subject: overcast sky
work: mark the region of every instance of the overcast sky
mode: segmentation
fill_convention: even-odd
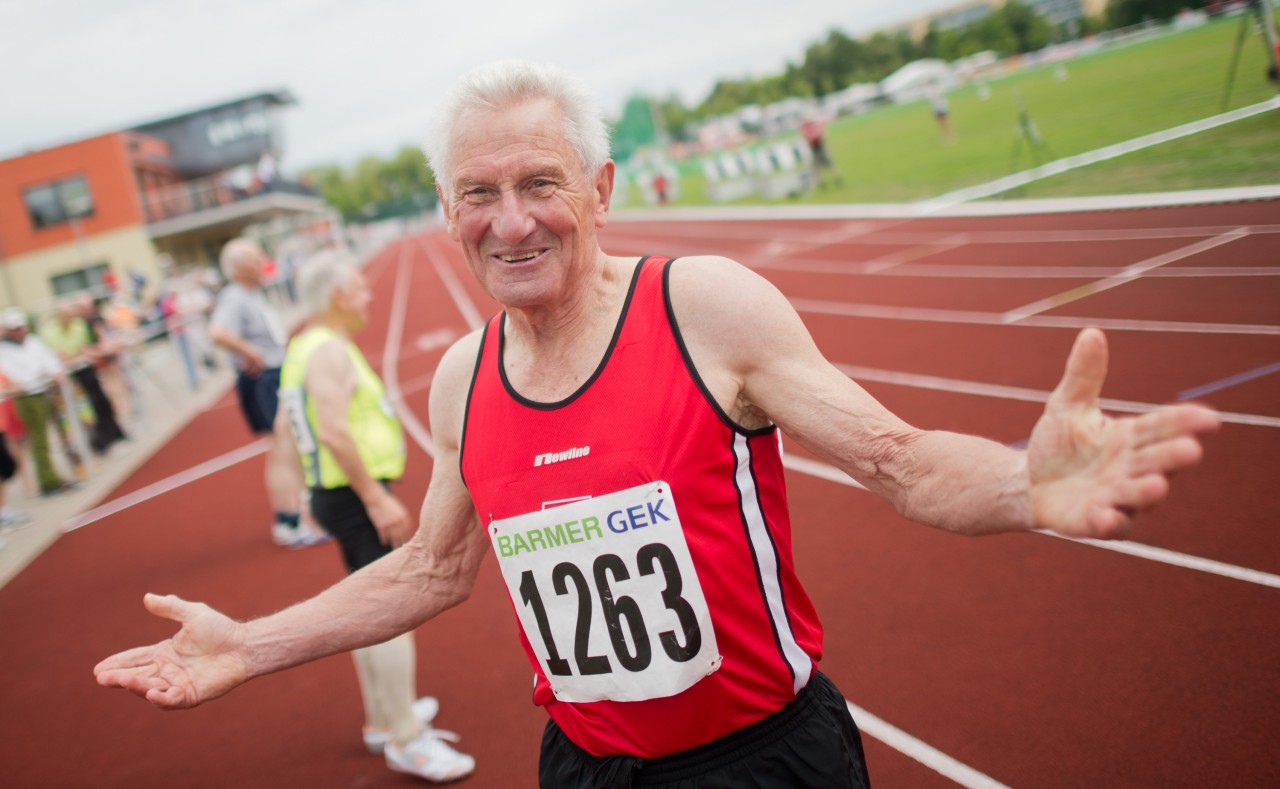
[[[385,156],[420,139],[430,111],[453,80],[474,64],[513,57],[557,63],[586,77],[611,115],[617,115],[628,96],[638,92],[661,96],[677,93],[689,106],[703,100],[717,79],[778,73],[787,61],[800,62],[806,46],[836,27],[855,37],[909,20],[922,11],[950,4],[943,0],[450,0],[0,0],[0,159],[266,90],[289,89],[300,103],[285,112],[286,171],[328,161],[345,165],[368,153]]]

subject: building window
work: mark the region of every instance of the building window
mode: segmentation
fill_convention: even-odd
[[[52,289],[55,296],[84,291],[91,291],[98,295],[104,295],[104,278],[109,265],[105,262],[88,265],[81,269],[56,275],[51,278]]]
[[[94,211],[93,199],[84,176],[77,176],[44,184],[25,190],[24,200],[33,225],[37,229],[56,225],[73,219],[92,215]]]

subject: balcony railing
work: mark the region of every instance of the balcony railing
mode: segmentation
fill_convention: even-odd
[[[278,178],[264,184],[254,183],[248,187],[236,186],[224,174],[186,181],[144,192],[141,199],[144,215],[149,224],[171,219],[275,193],[282,193],[318,197],[318,191],[301,183]]]

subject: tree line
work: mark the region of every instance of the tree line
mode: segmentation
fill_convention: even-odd
[[[932,28],[918,41],[905,33],[891,34],[880,32],[859,41],[838,29],[832,29],[825,38],[809,45],[798,63],[788,62],[781,74],[738,80],[725,79],[716,83],[707,97],[698,105],[686,108],[675,94],[654,101],[666,130],[676,140],[692,139],[694,126],[705,119],[728,114],[745,105],[766,105],[790,97],[820,98],[855,84],[878,82],[905,64],[925,57],[953,61],[988,50],[1004,56],[1035,51],[1048,45],[1084,35],[1135,25],[1151,20],[1168,20],[1184,8],[1204,8],[1207,0],[1111,0],[1102,15],[1080,19],[1072,25],[1056,26],[1025,3],[1011,0],[1000,8],[965,26],[947,30]]]

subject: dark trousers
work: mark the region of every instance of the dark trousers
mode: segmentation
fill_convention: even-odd
[[[841,694],[827,677],[818,672],[790,704],[766,719],[712,742],[689,750],[655,759],[616,756],[603,758],[593,756],[571,742],[555,722],[550,720],[544,733],[538,776],[542,789],[624,789],[628,787],[661,787],[671,789],[866,789],[870,786],[860,735]]]
[[[102,453],[113,444],[125,438],[125,434],[119,426],[112,403],[102,390],[96,371],[91,365],[73,371],[71,375],[88,399],[94,412],[95,419],[90,438],[91,448],[98,453]]]

